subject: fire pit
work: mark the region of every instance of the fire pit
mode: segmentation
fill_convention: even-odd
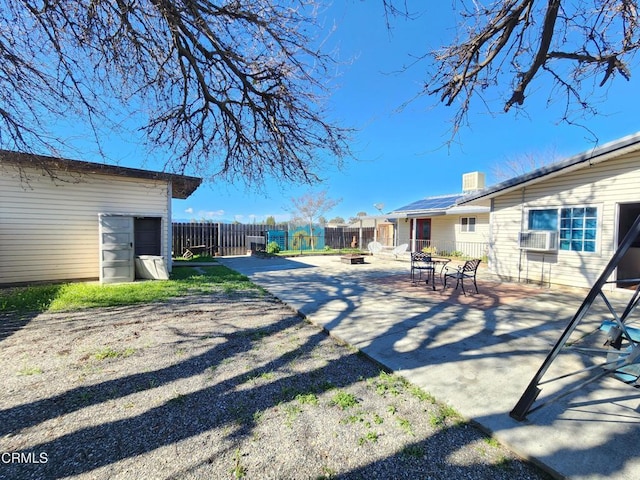
[[[364,257],[363,255],[355,254],[349,254],[341,256],[341,261],[342,263],[351,264],[364,264]]]

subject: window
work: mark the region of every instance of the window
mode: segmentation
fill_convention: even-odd
[[[461,232],[475,232],[476,230],[476,218],[474,217],[461,217]]]
[[[531,210],[529,213],[529,230],[546,230],[557,231],[558,227],[558,209],[546,209],[542,210]]]
[[[559,249],[569,251],[596,252],[597,224],[597,207],[572,207],[570,208],[530,210],[528,218],[528,230],[542,230],[559,231]]]
[[[597,212],[597,208],[591,207],[581,207],[579,208],[565,208],[561,209],[560,233],[560,249],[565,250],[591,252],[596,252]]]

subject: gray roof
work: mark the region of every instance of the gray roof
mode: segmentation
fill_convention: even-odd
[[[135,178],[170,181],[172,185],[172,197],[178,199],[186,199],[193,193],[202,182],[201,178],[187,176],[111,165],[66,159],[20,152],[0,150],[0,161],[13,164],[41,168],[46,171],[66,171],[123,176]]]
[[[558,162],[540,168],[520,176],[515,177],[459,199],[457,204],[462,205],[489,199],[529,185],[538,182],[545,178],[551,178],[555,176],[602,162],[640,149],[640,132],[636,133],[591,149]]]

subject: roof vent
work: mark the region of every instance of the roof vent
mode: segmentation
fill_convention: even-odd
[[[472,172],[463,174],[462,179],[462,187],[463,193],[473,192],[485,188],[485,174],[481,172]]]

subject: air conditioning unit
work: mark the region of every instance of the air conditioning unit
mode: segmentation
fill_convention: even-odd
[[[463,173],[462,180],[462,189],[463,193],[472,192],[484,189],[485,185],[485,174],[481,172],[476,172]]]
[[[558,233],[555,231],[524,231],[519,234],[519,247],[524,250],[541,251],[557,251],[557,240]]]

